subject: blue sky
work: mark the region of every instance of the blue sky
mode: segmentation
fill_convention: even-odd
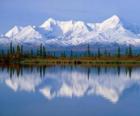
[[[86,22],[99,22],[115,14],[128,21],[135,24],[140,25],[140,9],[139,4],[140,6],[140,0],[0,0],[0,34],[5,32],[7,31],[15,25],[20,25],[22,26],[31,24],[32,25],[38,25],[44,22],[47,18],[51,17],[60,20],[72,20],[70,19],[77,20],[82,20]]]

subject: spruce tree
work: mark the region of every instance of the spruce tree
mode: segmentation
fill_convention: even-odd
[[[133,56],[132,49],[131,45],[129,45],[128,51],[128,55],[129,57]]]
[[[20,55],[20,51],[21,53],[20,49],[21,50],[19,45],[17,45],[16,51],[16,55],[19,59]]]
[[[30,55],[31,59],[33,56],[33,50],[31,48]]]
[[[73,51],[71,49],[70,57],[73,58]]]
[[[87,54],[89,58],[91,54],[90,49],[90,45],[88,43]]]
[[[54,50],[53,56],[56,57],[56,54]]]
[[[12,51],[14,55],[15,53],[15,48],[13,46]]]
[[[105,58],[107,55],[107,50],[105,48],[104,53]]]
[[[39,56],[42,57],[43,55],[43,45],[42,44],[40,45]]]
[[[43,45],[43,52],[42,50],[43,56],[44,57],[46,57],[46,49]]]
[[[10,55],[13,54],[13,46],[11,41],[10,45],[10,49],[9,52],[10,50]]]
[[[120,47],[118,47],[117,52],[117,57],[120,57],[121,55],[120,50],[121,52]]]
[[[97,54],[99,59],[101,56],[100,47],[99,49],[98,47],[98,53]]]
[[[22,52],[19,50],[21,50],[19,45],[17,45],[17,49],[16,49],[18,54],[19,53]]]
[[[5,56],[5,52],[2,48],[1,53],[3,58]]]
[[[23,46],[24,45],[21,45],[20,52],[21,55],[24,55]]]
[[[39,47],[36,51],[36,57],[40,57],[40,50]]]

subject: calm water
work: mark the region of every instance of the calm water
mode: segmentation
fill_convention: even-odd
[[[28,68],[26,67],[20,68],[0,68],[0,116],[132,116],[132,115],[136,116],[140,116],[140,68],[125,68],[121,67],[107,68],[96,67],[92,68],[76,67],[52,67],[48,68],[44,67],[36,68]]]

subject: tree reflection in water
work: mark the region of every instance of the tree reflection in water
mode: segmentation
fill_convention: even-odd
[[[140,72],[140,68],[130,67],[98,67],[100,66],[92,67],[68,66],[54,66],[50,67],[42,66],[35,67],[29,66],[21,66],[17,65],[17,66],[13,65],[15,66],[2,66],[0,67],[0,71],[1,75],[0,78],[9,87],[16,92],[19,90],[22,91],[35,92],[39,92],[48,99],[53,99],[57,97],[70,97],[70,98],[74,97],[91,96],[96,95],[101,96],[107,99],[113,103],[116,103],[119,99],[120,95],[122,95],[124,90],[134,85],[135,84],[139,84],[140,82],[140,78],[139,76]]]

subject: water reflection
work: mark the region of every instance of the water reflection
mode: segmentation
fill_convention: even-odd
[[[60,67],[57,66],[53,67],[20,67],[16,66],[18,67],[0,67],[0,81],[6,85],[8,87],[15,92],[22,92],[22,91],[26,92],[30,92],[34,93],[38,92],[42,95],[49,100],[56,99],[54,98],[61,97],[69,98],[78,97],[76,98],[87,96],[100,96],[107,100],[108,100],[113,103],[117,103],[118,102],[121,95],[123,95],[123,92],[129,88],[133,87],[135,85],[139,85],[140,83],[140,68],[124,67],[114,67],[110,68],[106,67],[77,67],[79,66],[73,67],[64,67],[66,66]]]

